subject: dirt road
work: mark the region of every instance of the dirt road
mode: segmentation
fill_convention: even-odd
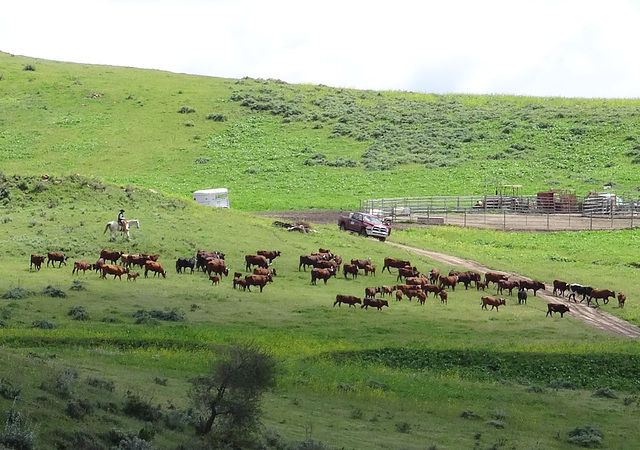
[[[567,301],[564,297],[556,297],[546,292],[538,291],[538,296],[548,302],[559,303],[565,304],[570,307],[570,315],[594,327],[616,335],[633,338],[640,338],[640,327],[630,323],[598,308],[589,307],[584,303],[576,303]],[[445,254],[404,245],[388,241],[387,244],[393,246],[422,255],[449,265],[463,267],[483,273],[492,270],[478,262]],[[515,280],[519,280],[525,278],[518,274],[506,271],[499,271],[508,274],[510,279]],[[546,286],[551,284],[545,281]]]

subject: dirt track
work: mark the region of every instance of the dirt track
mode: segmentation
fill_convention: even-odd
[[[538,291],[538,296],[549,302],[565,304],[570,307],[570,315],[585,322],[594,327],[616,335],[633,338],[640,338],[640,327],[630,323],[598,308],[589,307],[583,303],[568,302],[564,297],[556,297],[546,292]],[[387,241],[387,244],[410,251],[453,266],[463,267],[480,272],[486,272],[492,270],[478,262],[449,255],[395,243]],[[525,278],[513,272],[499,271],[508,274],[510,279],[517,280]],[[548,282],[544,283],[549,286]]]

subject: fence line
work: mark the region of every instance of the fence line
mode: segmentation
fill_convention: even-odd
[[[465,196],[437,196],[392,198],[361,200],[360,211],[397,221],[414,221],[420,223],[440,223],[497,228],[507,230],[525,229],[554,231],[559,230],[586,229],[590,230],[632,228],[639,225],[640,201],[636,198],[606,194],[582,196],[570,195],[549,195],[549,192],[531,196],[487,195]]]

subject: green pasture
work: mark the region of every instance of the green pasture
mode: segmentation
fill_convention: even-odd
[[[640,412],[637,341],[610,335],[569,316],[545,317],[546,302],[530,294],[527,305],[518,305],[511,296],[498,312],[480,310],[480,292],[457,287],[446,305],[430,296],[425,305],[392,298],[382,311],[332,306],[337,293],[363,296],[365,287],[397,283],[395,273],[380,273],[386,256],[408,259],[423,272],[437,266],[441,272],[457,269],[374,240],[340,232],[334,224],[311,224],[316,233],[291,233],[250,211],[358,207],[360,199],[417,195],[490,193],[501,184],[523,184],[523,195],[552,188],[584,194],[607,186],[617,193],[637,196],[636,164],[640,162],[637,100],[541,98],[363,91],[250,79],[233,80],[118,67],[54,62],[0,52],[0,344],[0,411],[15,407],[37,434],[36,448],[112,448],[111,435],[124,431],[145,437],[160,449],[200,448],[190,416],[189,379],[206,371],[226,344],[252,343],[275,355],[281,368],[277,388],[265,396],[261,421],[266,435],[280,434],[289,441],[312,439],[336,448],[359,449],[575,448],[567,433],[583,425],[598,425],[604,433],[602,448],[636,449],[640,436],[634,421]],[[621,310],[614,300],[600,309],[639,325],[637,229],[588,232],[524,233],[417,225],[393,232],[390,241],[476,260],[495,270],[507,270],[549,283],[556,278],[627,293],[627,305]],[[272,264],[278,274],[262,293],[233,290],[230,276],[214,287],[203,273],[175,274],[174,261],[199,249],[224,251],[230,272],[244,271],[244,255],[264,248],[283,252]],[[73,260],[95,261],[102,248],[159,254],[168,278],[102,279],[94,273],[72,275]],[[298,271],[298,257],[324,247],[344,258],[370,258],[378,267],[377,275],[348,280],[342,275],[313,287],[308,271]],[[194,204],[190,194],[197,189],[229,187],[232,210],[218,210]],[[142,226],[131,231],[131,240],[110,242],[104,228],[121,207]],[[29,270],[29,254],[60,250],[70,256],[67,266]],[[161,419],[140,418],[130,411],[139,402],[163,414]]]
[[[500,96],[442,95],[338,89],[325,86],[291,85],[278,80],[224,79],[118,67],[56,62],[0,53],[0,167],[8,173],[61,175],[75,173],[119,184],[143,187],[189,199],[194,190],[215,187],[229,187],[232,207],[249,211],[317,208],[344,209],[358,208],[360,199],[428,195],[465,195],[491,193],[501,184],[522,184],[522,194],[533,194],[544,189],[572,190],[581,195],[611,187],[616,193],[637,196],[636,164],[640,162],[640,137],[638,133],[638,99],[579,99]]]
[[[496,445],[519,448],[574,448],[566,442],[568,432],[578,426],[596,423],[604,430],[607,447],[627,448],[640,437],[624,418],[637,414],[637,341],[608,335],[568,316],[545,317],[546,302],[530,295],[527,305],[517,305],[512,296],[498,312],[480,310],[480,292],[457,287],[446,305],[430,296],[425,305],[392,299],[382,311],[332,306],[337,293],[363,296],[365,287],[396,283],[396,273],[381,273],[384,256],[410,259],[422,272],[437,266],[443,272],[454,268],[371,239],[341,232],[333,225],[312,224],[317,233],[291,233],[262,218],[241,211],[214,209],[135,187],[121,187],[78,176],[59,176],[42,183],[38,177],[7,176],[5,183],[12,195],[0,212],[0,237],[3,266],[0,288],[2,294],[21,288],[33,293],[23,298],[1,300],[3,367],[0,378],[23,390],[17,405],[36,425],[42,449],[63,441],[59,430],[91,429],[100,436],[115,427],[137,431],[150,425],[121,413],[129,391],[166,411],[189,409],[189,378],[206,371],[220,345],[238,342],[256,343],[275,355],[283,369],[277,389],[265,396],[262,423],[292,440],[312,438],[340,448],[489,448]],[[634,240],[635,231],[530,234],[467,230],[453,227],[423,227],[394,232],[390,240],[476,259],[497,270],[512,270],[548,282],[553,278],[585,280],[626,290],[629,300],[623,311],[612,302],[601,308],[637,323],[636,289],[633,282],[634,260],[629,242]],[[175,258],[191,255],[200,248],[225,252],[230,272],[245,272],[244,255],[265,248],[283,252],[272,264],[278,274],[262,293],[233,290],[230,276],[214,287],[203,273],[176,274]],[[73,260],[94,262],[102,248],[159,254],[168,278],[139,277],[136,282],[101,278],[94,273],[72,275]],[[343,275],[311,286],[309,270],[298,270],[298,257],[322,247],[330,249],[344,258],[371,258],[378,268],[376,275],[345,279]],[[78,371],[72,395],[102,405],[82,420],[70,418],[64,409],[68,401],[48,389],[52,377],[67,367]],[[103,228],[120,206],[142,226],[131,231],[132,240],[109,242]],[[160,449],[194,441],[192,427],[180,432],[156,425],[153,441]],[[63,250],[70,257],[67,266],[29,270],[29,254]],[[150,320],[138,324],[133,314],[141,310],[177,311],[185,321]],[[87,385],[88,376],[113,382],[115,390],[109,392]],[[612,387],[618,398],[594,397],[596,389]],[[64,291],[66,297],[48,297],[42,292],[49,285]],[[83,306],[88,320],[74,320],[69,309]],[[57,324],[52,330],[34,327],[33,322],[44,320]],[[559,378],[576,389],[557,388]],[[1,399],[6,410],[12,401]]]

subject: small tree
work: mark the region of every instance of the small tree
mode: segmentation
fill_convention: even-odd
[[[198,434],[204,435],[210,432],[214,424],[225,434],[229,436],[235,435],[242,430],[245,436],[256,430],[260,412],[260,401],[264,392],[274,386],[277,371],[275,358],[252,345],[235,345],[228,348],[223,356],[213,363],[209,373],[200,375],[191,380],[192,386],[191,397],[195,407],[202,412],[201,422],[197,429]]]

